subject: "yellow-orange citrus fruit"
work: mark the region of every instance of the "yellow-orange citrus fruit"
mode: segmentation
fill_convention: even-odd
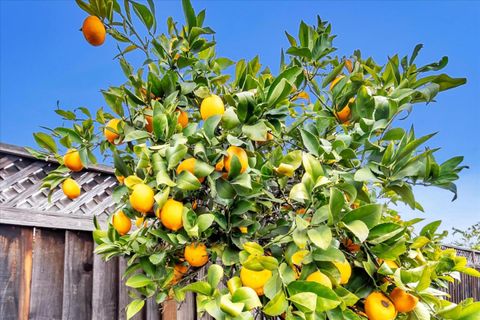
[[[67,150],[67,153],[63,156],[64,165],[72,171],[77,172],[82,170],[83,169],[83,165],[81,160],[80,155],[77,149],[72,148]]]
[[[176,112],[179,112],[178,119],[178,123],[184,128],[188,125],[189,121],[187,112],[184,111],[178,108],[177,107]]]
[[[230,172],[232,159],[235,155],[237,157],[241,165],[240,173],[242,173],[246,171],[248,167],[248,158],[247,154],[244,149],[241,148],[236,146],[230,146],[227,150],[227,156],[224,157],[224,165],[227,172]]]
[[[178,166],[175,173],[179,174],[183,171],[187,171],[194,175],[195,175],[195,165],[197,160],[194,158],[190,158],[183,160]],[[199,182],[201,183],[203,182],[205,178],[203,177],[198,178]]]
[[[125,177],[123,175],[121,176],[116,176],[117,179],[120,184],[124,184]]]
[[[350,71],[350,74],[353,70],[353,64],[351,60],[347,59],[346,61],[345,59],[345,66],[349,73]]]
[[[342,123],[349,124],[349,120],[351,115],[351,110],[350,105],[356,100],[353,98],[351,98],[345,107],[341,110],[337,112],[335,112],[335,114],[340,123]]]
[[[145,128],[147,132],[152,133],[153,131],[153,117],[149,115],[145,115],[145,117],[146,123]]]
[[[125,215],[123,211],[120,210],[113,215],[112,220],[112,224],[116,231],[122,236],[126,234],[130,231],[131,227],[131,221],[129,217]]]
[[[98,17],[94,16],[88,16],[84,21],[82,27],[82,31],[84,36],[88,43],[94,46],[98,46],[103,44],[105,40],[106,34],[106,30],[104,25]]]
[[[149,186],[142,183],[133,185],[132,192],[129,198],[132,208],[142,213],[146,213],[152,210],[154,202],[154,193],[153,189]]]
[[[78,197],[80,195],[81,191],[80,187],[76,181],[70,178],[67,178],[62,184],[62,189],[65,195],[70,199],[74,199]]]
[[[191,266],[196,267],[200,267],[204,265],[208,262],[208,255],[206,246],[202,243],[196,244],[191,244],[186,246],[184,252],[184,257],[185,259]]]
[[[118,132],[119,128],[118,127],[121,120],[119,119],[111,119],[107,124],[104,130],[104,135],[107,140],[111,143],[114,143],[114,140],[118,138],[119,136]],[[114,130],[115,132],[109,130],[108,128],[110,128]]]
[[[331,82],[329,87],[330,91],[333,90],[333,89],[338,83],[340,81],[345,77],[344,75],[340,75],[338,76]]]
[[[203,100],[200,107],[200,113],[203,120],[205,120],[212,116],[219,115],[223,115],[225,110],[224,104],[222,100],[219,96],[215,95],[211,95]]]
[[[391,299],[395,307],[398,312],[409,312],[415,309],[416,306],[418,302],[418,298],[417,297],[412,295],[397,287],[395,288],[394,288],[390,295],[390,299]]]
[[[397,269],[399,268],[398,264],[394,261],[392,260],[388,260],[378,259],[378,263],[381,265],[383,263],[384,263],[391,269]]]
[[[180,230],[183,226],[183,222],[182,218],[183,212],[184,207],[182,203],[173,199],[168,199],[164,205],[161,209],[157,209],[157,217],[159,217],[163,226],[170,230],[175,231]]]
[[[309,252],[308,250],[300,250],[296,252],[292,255],[292,263],[298,266],[301,266],[303,261],[305,257]]]
[[[306,281],[315,282],[316,282],[327,287],[332,288],[332,283],[328,276],[323,273],[319,271],[315,271],[306,278]]]
[[[379,292],[373,292],[365,299],[365,312],[367,315],[369,320],[393,320],[396,318],[397,312],[393,304],[383,293]]]
[[[143,217],[136,217],[135,222],[135,224],[137,228],[141,228],[143,224],[143,227],[146,227],[147,225],[147,221],[145,220],[145,216],[141,216]]]
[[[340,283],[341,284],[347,284],[351,276],[352,270],[350,265],[348,261],[343,262],[335,261],[334,260],[334,265],[336,266],[339,271],[341,276]]]
[[[243,286],[249,287],[255,290],[259,296],[264,295],[264,290],[263,290],[265,283],[269,280],[272,275],[271,271],[266,269],[259,271],[250,270],[242,266],[240,273],[240,278],[242,282]]]
[[[174,265],[174,277],[172,281],[172,284],[175,284],[179,282],[187,272],[188,270],[188,266],[184,264],[180,263]]]
[[[242,226],[244,227],[239,227],[240,232],[243,234],[247,234],[248,232],[248,227]]]

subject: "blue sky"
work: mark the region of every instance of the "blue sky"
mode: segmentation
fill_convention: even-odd
[[[470,169],[463,172],[458,183],[459,196],[457,201],[450,203],[451,194],[444,190],[429,188],[418,188],[417,198],[424,206],[426,213],[414,212],[401,208],[405,218],[417,216],[425,217],[428,221],[443,219],[445,228],[467,227],[480,219],[480,148],[478,123],[480,119],[480,107],[477,102],[480,89],[480,45],[477,37],[480,26],[480,2],[472,1],[390,1],[192,1],[196,10],[207,8],[206,24],[216,31],[218,54],[235,60],[260,55],[262,64],[278,69],[280,48],[288,46],[283,30],[295,35],[301,19],[314,24],[317,14],[332,23],[339,55],[349,55],[356,49],[361,49],[363,56],[373,56],[378,63],[383,63],[387,56],[398,52],[402,56],[409,53],[417,43],[424,43],[424,48],[417,60],[418,64],[436,61],[446,54],[450,58],[449,64],[444,71],[455,77],[468,77],[468,85],[439,94],[437,102],[429,105],[418,105],[409,119],[402,124],[407,128],[413,121],[418,135],[440,131],[430,142],[431,146],[443,148],[436,154],[439,161],[462,154]],[[34,146],[32,135],[42,125],[53,127],[63,125],[53,111],[57,100],[66,108],[85,106],[95,108],[105,105],[99,90],[124,81],[121,71],[113,57],[117,53],[113,38],[108,38],[104,46],[96,48],[87,44],[79,30],[86,14],[77,7],[73,1],[20,1],[0,0],[0,141],[17,145]],[[167,15],[183,22],[183,16],[179,2],[173,1],[157,2],[157,20],[163,30]]]

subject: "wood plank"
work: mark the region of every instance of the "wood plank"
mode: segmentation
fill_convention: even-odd
[[[126,320],[126,308],[128,304],[132,301],[128,294],[128,288],[125,284],[125,280],[120,280],[125,271],[127,267],[127,259],[123,258],[119,258],[119,279],[120,277],[119,284],[119,301],[118,320]],[[145,307],[131,319],[136,320],[141,320],[145,319],[146,314]]]
[[[0,205],[0,224],[28,226],[63,229],[70,230],[93,231],[94,227],[92,220],[92,216],[68,214],[58,212],[46,211],[42,211],[20,208],[14,208],[3,205]],[[98,218],[99,222],[102,227],[106,228],[107,223],[105,218]]]
[[[71,231],[67,230],[65,233],[65,248],[64,271],[63,294],[63,304],[62,319],[90,320],[92,313],[92,291],[93,269],[93,241],[91,233],[87,232]]]
[[[155,296],[148,298],[146,302],[146,320],[161,320],[161,314],[159,305],[155,302]]]
[[[114,258],[106,262],[102,260],[102,259],[99,255],[95,254],[93,260],[93,277],[92,300],[92,320],[108,320],[115,319],[118,314],[118,288],[119,284],[118,263],[118,258]]]
[[[162,305],[162,319],[167,320],[182,320],[179,318],[177,318],[177,306],[176,302],[173,298],[165,301]]]
[[[195,320],[196,318],[196,301],[195,294],[191,292],[187,292],[189,293],[186,293],[185,300],[177,304],[177,319],[180,320]]]
[[[14,183],[20,182],[24,180],[30,175],[40,170],[45,166],[45,162],[41,161],[35,161],[26,167],[17,172],[16,173],[9,176],[4,180],[0,182],[0,190],[4,190],[11,187]]]
[[[4,225],[0,225],[0,319],[6,320],[27,319],[29,315],[30,287],[32,267],[32,250],[33,232],[32,228],[28,228]]]
[[[33,264],[30,301],[30,319],[39,320],[53,320],[62,318],[63,288],[63,283],[65,232],[63,231],[47,229],[36,229],[33,250]]]

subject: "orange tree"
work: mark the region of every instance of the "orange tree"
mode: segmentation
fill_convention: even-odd
[[[478,276],[478,272],[466,266],[466,259],[440,247],[443,234],[437,234],[440,221],[432,222],[416,233],[413,226],[423,219],[403,221],[391,205],[401,202],[416,210],[423,210],[414,197],[413,185],[436,186],[457,193],[454,182],[462,168],[462,157],[455,157],[440,164],[435,161],[433,149],[423,146],[434,134],[419,137],[395,124],[413,111],[415,105],[432,102],[439,92],[464,84],[465,80],[438,73],[447,63],[447,57],[423,67],[413,63],[422,46],[417,46],[410,57],[392,56],[383,66],[357,52],[347,58],[336,57],[330,25],[318,18],[315,25],[300,24],[298,38],[286,33],[290,47],[280,55],[280,72],[276,76],[267,68],[262,68],[258,58],[235,62],[215,54],[214,30],[204,25],[205,11],[196,14],[188,0],[183,1],[186,24],[182,27],[168,17],[165,33],[158,34],[153,0],[144,4],[128,0],[121,5],[115,0],[77,0],[78,5],[90,15],[84,22],[82,30],[87,41],[96,46],[103,44],[106,33],[119,42],[117,58],[125,75],[125,83],[101,91],[110,110],[100,108],[94,113],[84,107],[71,111],[58,108],[56,112],[73,125],[33,134],[42,151],[30,151],[39,158],[54,157],[62,164],[44,179],[43,186],[52,190],[62,184],[66,195],[72,199],[80,195],[80,187],[68,174],[95,163],[96,155],[111,157],[119,183],[112,196],[118,210],[113,213],[105,231],[95,222],[96,253],[107,259],[117,256],[127,257],[126,285],[132,288],[133,299],[126,311],[129,318],[142,308],[146,298],[154,297],[158,304],[171,296],[180,302],[188,291],[197,293],[197,310],[219,319],[248,319],[280,316],[287,319],[478,319],[480,303],[467,300],[457,305],[447,301],[442,290],[462,272]],[[137,69],[125,57],[133,51],[140,52],[146,58]],[[203,266],[209,266],[205,278],[198,275]]]

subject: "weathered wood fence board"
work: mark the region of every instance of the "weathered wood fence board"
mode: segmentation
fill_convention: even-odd
[[[32,229],[28,228],[11,226],[4,226],[0,228],[0,319],[6,320],[23,319],[27,319],[29,311],[31,270],[32,262]]]

